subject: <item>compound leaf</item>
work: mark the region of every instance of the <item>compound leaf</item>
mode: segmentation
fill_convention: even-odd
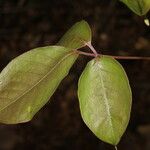
[[[57,44],[58,45],[64,46],[72,49],[78,49],[85,46],[85,42],[86,43],[91,41],[91,30],[87,22],[83,20],[83,21],[78,22],[69,29],[66,33],[60,40]]]
[[[140,16],[145,15],[150,9],[150,0],[119,0],[121,1],[127,5],[133,12]]]
[[[130,86],[125,72],[121,65],[114,59],[106,56],[102,56],[102,57],[94,59],[88,63],[80,78],[78,88],[78,94],[80,106],[81,114],[83,119],[85,123],[89,128],[97,137],[105,142],[109,143],[113,145],[117,145],[121,137],[125,131],[129,121],[132,101],[132,96]]]
[[[79,55],[67,48],[59,46],[46,46],[48,47],[37,48],[27,52],[21,55],[10,62],[3,70],[0,75],[0,123],[12,124],[30,121],[34,115],[43,107],[55,91],[62,79],[68,74],[69,70]]]

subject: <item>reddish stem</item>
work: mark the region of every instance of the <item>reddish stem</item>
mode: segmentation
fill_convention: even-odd
[[[88,56],[95,57],[95,54],[91,53],[89,53],[81,51],[78,50],[78,52],[79,54]]]
[[[101,55],[96,52],[96,55],[93,51],[93,53],[89,53],[81,51],[78,50],[77,52],[82,55],[93,57],[102,56],[109,56],[114,58],[115,59],[129,60],[150,60],[150,57],[145,57],[131,56],[120,56],[106,55]]]
[[[120,59],[129,60],[150,60],[150,57],[145,57],[131,56],[113,56],[109,55],[112,57],[116,59]],[[108,55],[103,55],[106,56],[110,56]]]
[[[87,42],[86,44],[94,54],[96,58],[98,55],[99,55],[93,46],[92,47],[91,41]]]

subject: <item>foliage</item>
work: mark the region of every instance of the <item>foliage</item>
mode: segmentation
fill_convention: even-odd
[[[15,123],[26,122],[32,119],[35,114],[49,99],[55,91],[62,79],[67,75],[70,68],[76,59],[78,54],[71,50],[67,48],[59,46],[46,46],[48,47],[37,48],[27,52],[11,61],[3,71],[1,72],[0,77],[1,84],[0,85],[0,121],[4,123],[13,124]]]
[[[57,44],[56,46],[50,46],[33,49],[17,57],[8,64],[0,74],[0,123],[15,124],[29,121],[47,102],[53,94],[62,80],[68,73],[72,65],[73,65],[79,54],[83,54],[96,57],[88,63],[79,80],[78,92],[81,114],[84,121],[93,133],[100,139],[113,145],[117,145],[127,126],[129,121],[132,101],[132,96],[127,76],[122,66],[114,59],[110,56],[99,55],[94,49],[91,44],[91,31],[87,22],[82,21],[75,24],[62,38]],[[89,46],[93,52],[92,54],[80,51],[78,49],[85,46]]]
[[[80,108],[83,120],[91,130],[96,136],[104,141],[114,145],[117,145],[120,140],[120,138],[124,132],[126,128],[129,121],[130,115],[132,96],[130,88],[126,74],[124,70],[120,64],[115,60],[111,57],[106,56],[102,56],[94,59],[88,63],[80,78],[79,83],[78,95],[79,95]]]
[[[142,16],[146,14],[150,9],[150,0],[119,0],[121,1],[125,4],[135,13],[140,16]]]

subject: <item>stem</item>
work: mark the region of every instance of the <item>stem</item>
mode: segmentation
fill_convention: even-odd
[[[113,56],[109,55],[112,57],[116,59],[120,59],[129,60],[150,60],[150,57],[144,57],[130,56]],[[110,56],[108,55],[103,55],[106,56]]]
[[[82,55],[88,56],[95,57],[95,54],[91,53],[89,53],[81,51],[78,50],[78,53]]]
[[[92,41],[87,42],[86,44],[94,54],[96,58],[98,55],[99,55],[92,45],[91,42]]]
[[[115,146],[115,150],[118,150],[117,146]]]
[[[114,58],[115,59],[129,60],[150,60],[150,57],[145,57],[131,56],[120,56],[106,55],[102,55],[103,56],[109,56]],[[93,53],[89,53],[81,51],[78,50],[77,52],[82,55],[93,57],[94,57],[100,56],[100,53],[99,55],[96,51],[96,55],[93,51]]]

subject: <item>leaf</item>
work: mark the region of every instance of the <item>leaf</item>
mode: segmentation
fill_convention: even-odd
[[[91,41],[91,30],[87,22],[85,21],[81,21],[79,22],[78,22],[69,29],[66,33],[60,40],[57,44],[58,45],[64,46],[72,49],[78,49],[85,46],[85,43],[87,43]]]
[[[121,1],[127,5],[133,12],[140,16],[145,15],[150,9],[150,0],[119,0]]]
[[[69,70],[77,58],[78,54],[73,51],[71,51],[67,48],[59,46],[46,46],[48,47],[37,48],[27,52],[11,61],[1,73],[0,76],[0,123],[12,124],[30,121],[34,115],[44,106],[55,91],[62,79],[68,74]]]
[[[113,145],[117,145],[121,137],[125,131],[129,121],[130,116],[132,96],[130,86],[125,72],[121,65],[114,59],[110,57],[106,56],[101,56],[100,58],[96,58],[89,62],[87,65],[80,78],[78,88],[78,94],[80,106],[81,114],[84,121],[89,128],[97,137],[105,142],[109,143]]]

